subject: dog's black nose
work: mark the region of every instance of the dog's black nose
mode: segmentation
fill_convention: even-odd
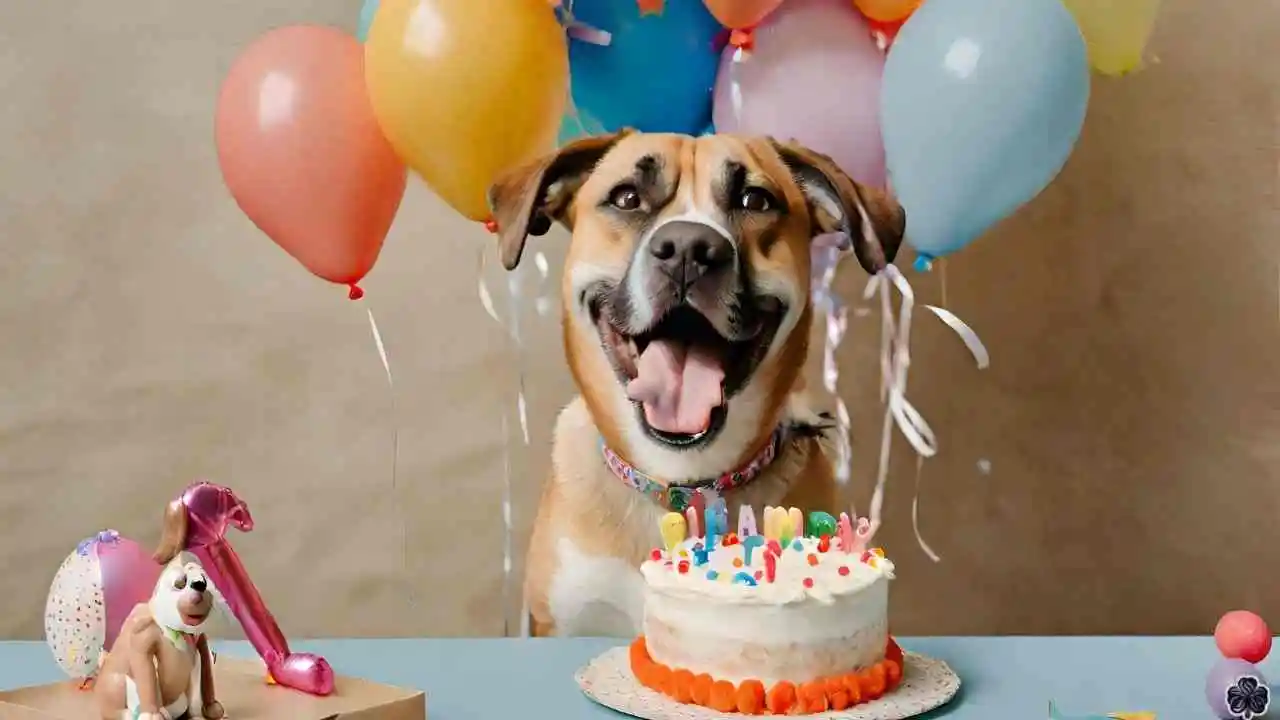
[[[204,580],[195,580],[190,584],[190,588],[197,592],[203,593],[207,587],[207,582]]]
[[[683,289],[687,289],[700,278],[730,265],[734,255],[734,248],[731,242],[715,228],[701,223],[686,221],[674,221],[662,226],[649,240],[649,252],[666,274]]]

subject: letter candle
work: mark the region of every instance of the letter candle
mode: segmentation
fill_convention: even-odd
[[[764,511],[764,534],[768,539],[777,540],[780,536],[780,529],[778,521],[778,510],[781,508],[776,508],[772,506],[765,506]]]
[[[840,550],[847,554],[853,552],[855,543],[853,527],[848,513],[841,512],[837,527],[837,536],[839,540]]]
[[[673,552],[686,536],[686,521],[684,515],[677,512],[669,512],[663,516],[660,522],[660,533],[665,547],[668,552]]]
[[[813,511],[809,513],[808,534],[810,537],[821,538],[825,536],[829,538],[836,535],[837,524],[835,518],[828,513],[821,511]]]
[[[783,546],[787,545],[795,536],[790,514],[786,509],[779,507],[776,511],[778,530],[778,539]]]
[[[740,505],[739,510],[737,532],[738,536],[745,541],[745,537],[758,535],[755,513],[753,509],[750,505]]]
[[[253,521],[246,504],[228,488],[201,481],[189,487],[170,507],[181,506],[186,515],[186,533],[183,545],[200,559],[213,584],[222,594],[253,647],[264,661],[271,679],[281,685],[316,695],[330,695],[334,689],[334,671],[323,657],[308,653],[294,653],[234,550],[224,537],[229,526],[247,532],[253,530]]]
[[[793,537],[805,537],[804,527],[805,528],[804,516],[800,509],[793,507],[788,510],[788,517],[792,531]]]

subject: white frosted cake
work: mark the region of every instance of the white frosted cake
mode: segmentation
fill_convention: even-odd
[[[901,677],[902,657],[887,633],[888,589],[894,566],[879,549],[868,549],[869,525],[842,515],[838,521],[827,513],[811,513],[807,524],[797,509],[765,508],[764,533],[757,533],[751,508],[742,508],[738,533],[729,533],[723,507],[714,501],[703,512],[693,509],[686,515],[671,513],[663,521],[664,548],[655,549],[641,568],[646,584],[644,631],[631,648],[632,669],[641,683],[678,701],[707,706],[722,712],[800,714],[845,708],[874,699],[895,687]]]

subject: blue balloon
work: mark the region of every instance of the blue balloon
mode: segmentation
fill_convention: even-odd
[[[914,13],[898,34],[886,60],[881,99],[886,162],[894,193],[906,211],[906,237],[922,256],[917,266],[961,248],[1041,192],[1062,168],[1079,136],[1085,116],[1090,84],[1085,42],[1070,12],[1057,0],[928,0]]]
[[[650,132],[702,133],[711,123],[712,93],[720,59],[714,42],[723,29],[699,0],[666,0],[662,14],[640,15],[636,3],[628,0],[574,0],[572,7],[574,20],[612,34],[611,44],[602,46],[571,38],[569,52],[573,100],[580,109],[597,120],[607,132],[628,127]]]
[[[379,6],[379,0],[365,0],[360,12],[357,30],[356,37],[362,43],[367,40],[368,33],[374,17]]]

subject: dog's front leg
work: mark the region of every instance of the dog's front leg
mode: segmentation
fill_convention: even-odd
[[[225,714],[224,708],[216,698],[214,678],[214,665],[206,634],[202,634],[198,636],[196,645],[197,651],[196,663],[199,671],[199,681],[198,685],[200,704],[193,703],[193,707],[199,709],[204,720],[221,720]]]

